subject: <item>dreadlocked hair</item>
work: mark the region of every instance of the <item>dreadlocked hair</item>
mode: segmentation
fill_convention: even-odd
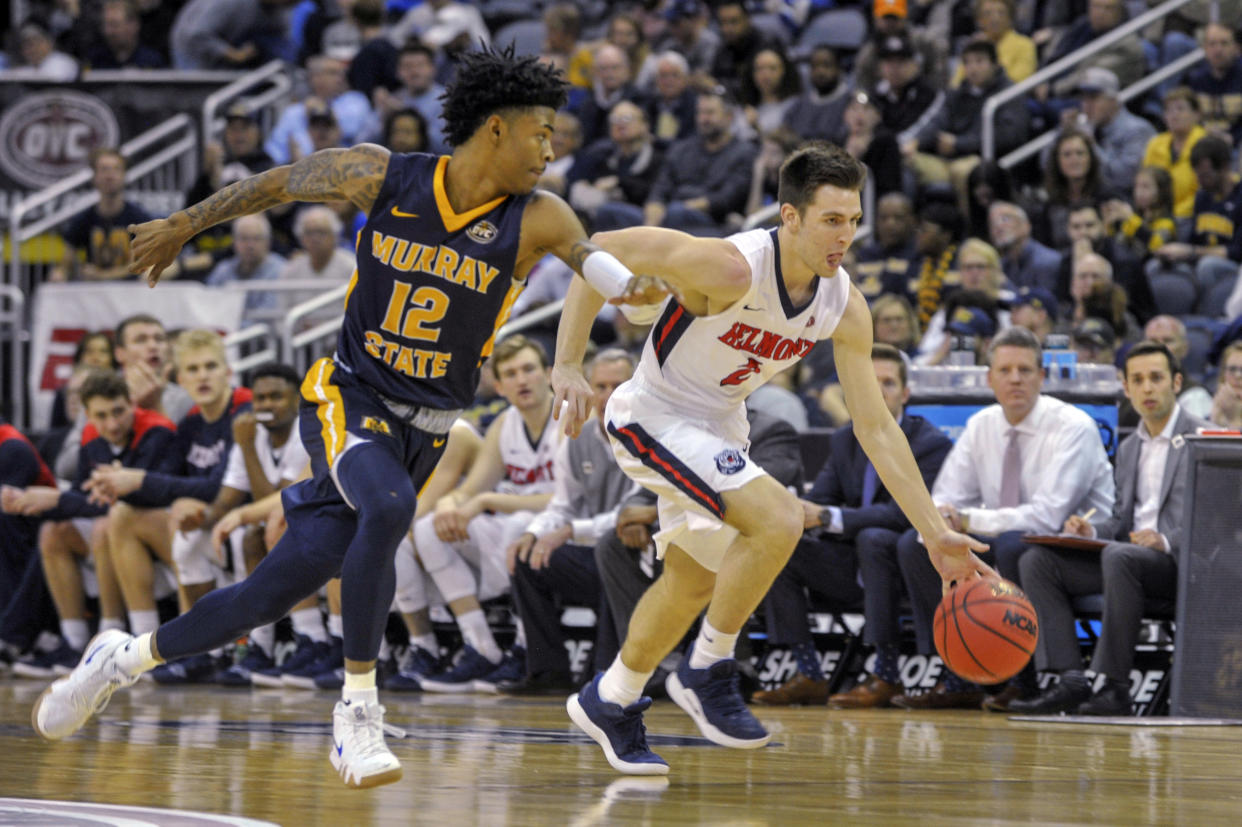
[[[538,107],[561,108],[567,103],[567,84],[559,70],[542,63],[534,56],[516,57],[512,43],[501,52],[489,47],[460,54],[456,59],[458,63],[455,79],[441,96],[443,103],[442,117],[446,125],[445,138],[454,147],[463,145],[491,115],[502,110]]]

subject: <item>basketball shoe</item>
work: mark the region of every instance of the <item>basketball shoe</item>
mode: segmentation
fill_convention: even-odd
[[[704,669],[694,669],[689,666],[692,652],[688,651],[677,669],[668,676],[666,686],[670,698],[692,717],[703,735],[715,743],[733,748],[748,749],[758,748],[767,744],[771,736],[745,705],[740,690],[737,660],[731,659],[722,660]]]
[[[267,687],[283,687],[283,676],[297,671],[317,661],[327,653],[329,647],[326,642],[316,642],[303,635],[297,635],[297,645],[295,649],[280,666],[271,666],[251,673],[251,681],[253,685]]]
[[[385,708],[377,703],[361,704],[341,700],[335,705],[333,719],[333,747],[330,753],[330,761],[346,785],[355,788],[366,788],[394,782],[402,777],[402,769],[400,763],[387,747],[384,738],[383,716]]]
[[[421,682],[425,677],[441,670],[440,659],[420,646],[411,644],[396,673],[389,676],[383,683],[383,689],[404,692],[422,692]]]
[[[618,704],[605,701],[597,693],[602,672],[578,693],[570,696],[566,704],[569,718],[602,748],[610,765],[620,772],[635,775],[663,775],[668,773],[669,767],[666,761],[648,748],[642,714],[652,703],[651,697],[643,697],[633,704],[623,708]]]
[[[135,640],[132,636],[120,630],[110,629],[97,635],[88,645],[80,662],[68,675],[55,681],[39,696],[32,710],[32,723],[37,733],[47,740],[57,740],[72,734],[81,728],[91,716],[104,710],[114,690],[132,685],[139,677],[125,673],[116,662],[116,652]]]
[[[456,661],[451,668],[438,674],[426,676],[420,682],[424,691],[439,693],[467,693],[476,691],[475,681],[486,677],[500,665],[489,660],[468,644],[464,644]]]
[[[526,676],[526,651],[522,646],[515,646],[504,654],[500,662],[486,675],[473,681],[473,688],[475,692],[498,694],[500,685],[523,680]]]

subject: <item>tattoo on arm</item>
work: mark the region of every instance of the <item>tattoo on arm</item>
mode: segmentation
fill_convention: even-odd
[[[282,180],[287,174],[288,168],[280,167],[242,180],[227,186],[200,202],[184,209],[194,231],[198,232],[225,221],[245,215],[259,212],[288,200],[283,194]]]
[[[583,239],[576,242],[571,246],[568,263],[576,272],[581,273],[585,259],[592,253],[600,249],[598,246],[588,240]]]
[[[350,149],[331,149],[313,153],[291,166],[286,188],[292,199],[310,201],[349,200],[364,211],[370,209],[383,182],[390,154],[380,146],[364,144]]]

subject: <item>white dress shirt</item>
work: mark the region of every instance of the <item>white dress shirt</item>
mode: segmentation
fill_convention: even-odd
[[[973,415],[947,458],[932,489],[935,503],[952,505],[966,516],[971,533],[994,535],[1014,530],[1036,533],[1058,533],[1070,513],[1081,513],[1093,507],[1100,513],[1112,513],[1115,494],[1113,473],[1094,420],[1079,408],[1042,394],[1027,417],[1015,426],[1009,424],[1000,405],[996,403]],[[1020,506],[1000,508],[1003,459],[1011,428],[1018,431],[1022,461]]]
[[[1149,434],[1145,422],[1141,422],[1136,432],[1141,443],[1135,492],[1135,502],[1132,522],[1134,532],[1148,529],[1158,532],[1158,520],[1162,485],[1175,425],[1181,409],[1176,404],[1162,432],[1154,437]],[[1169,547],[1167,539],[1161,535],[1166,552]]]

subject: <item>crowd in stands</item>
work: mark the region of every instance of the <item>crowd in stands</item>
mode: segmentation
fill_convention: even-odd
[[[36,12],[10,35],[1,79],[67,81],[101,69],[239,70],[286,59],[299,79],[299,95],[269,121],[241,100],[226,111],[219,140],[206,146],[187,205],[243,178],[323,149],[373,140],[399,152],[449,153],[439,96],[457,68],[452,56],[537,27],[540,58],[562,69],[571,86],[568,106],[555,117],[554,158],[538,184],[563,196],[592,231],[646,224],[723,237],[775,201],[780,162],[804,140],[834,141],[867,165],[875,206],[844,266],[873,309],[876,377],[947,520],[992,542],[989,561],[1029,591],[1047,632],[1032,668],[990,694],[950,674],[930,693],[905,692],[899,677],[900,608],[907,599],[920,651],[931,653],[931,620],[940,585],[915,535],[855,441],[827,342],[752,400],[752,456],[777,478],[805,491],[805,538],[763,606],[768,639],[796,653],[798,676],[755,697],[759,703],[1126,713],[1137,600],[1172,596],[1182,505],[1176,437],[1204,424],[1242,428],[1242,32],[1242,1],[1193,3],[999,105],[984,158],[983,104],[1144,11],[1142,0],[919,0],[587,3],[475,4],[451,0],[86,0],[29,4]],[[94,626],[139,632],[255,566],[282,531],[278,491],[305,472],[295,419],[300,377],[277,363],[250,373],[248,391],[230,374],[220,337],[197,330],[169,335],[159,319],[140,315],[84,337],[37,448],[9,426],[0,426],[0,658],[18,674],[45,678],[73,667]],[[574,684],[558,621],[561,603],[585,604],[597,612],[596,665],[612,661],[634,603],[661,568],[651,554],[655,501],[619,474],[602,431],[563,441],[552,422],[547,360],[555,322],[497,346],[472,416],[454,426],[442,466],[399,553],[397,610],[409,635],[387,658],[389,688],[402,691],[568,692]],[[165,277],[217,284],[285,279],[343,285],[353,272],[353,241],[367,219],[346,202],[278,208],[200,233]],[[220,651],[156,669],[155,681],[335,687],[341,682],[339,595],[328,588],[326,624],[314,595],[290,615],[294,652],[277,652],[273,628],[253,631],[245,656]],[[126,158],[103,148],[90,157],[99,203],[64,226],[65,253],[50,281],[130,281],[127,226],[151,217],[125,195]],[[1114,470],[1087,415],[1041,392],[1041,349],[1069,346],[1081,363],[1114,364],[1126,391],[1118,417],[1126,433]],[[975,417],[955,444],[920,417],[906,414],[910,367],[958,363],[987,362],[996,404]],[[866,682],[831,697],[806,624],[808,592],[837,609],[862,612],[875,659]],[[592,331],[600,350],[588,371],[600,409],[631,371],[646,332],[609,308]],[[1091,688],[1072,635],[1068,595],[1102,592],[1116,609],[1090,668],[1103,677]],[[1060,530],[1109,541],[1094,568],[1020,538]],[[573,272],[550,258],[535,267],[515,313],[562,297]],[[834,427],[828,463],[802,469],[796,441],[810,427]],[[288,294],[248,291],[244,320],[276,320],[291,306]],[[486,612],[491,600],[514,595],[517,639],[498,642]],[[1205,59],[1138,95],[1129,86],[1200,45]],[[852,8],[867,30],[846,45],[816,21]],[[457,658],[442,652],[430,617],[448,609],[463,642]],[[1046,132],[1048,145],[1011,164],[1004,158]],[[1034,670],[1062,675],[1057,690],[1038,691]],[[1136,573],[1162,589],[1127,591]]]

